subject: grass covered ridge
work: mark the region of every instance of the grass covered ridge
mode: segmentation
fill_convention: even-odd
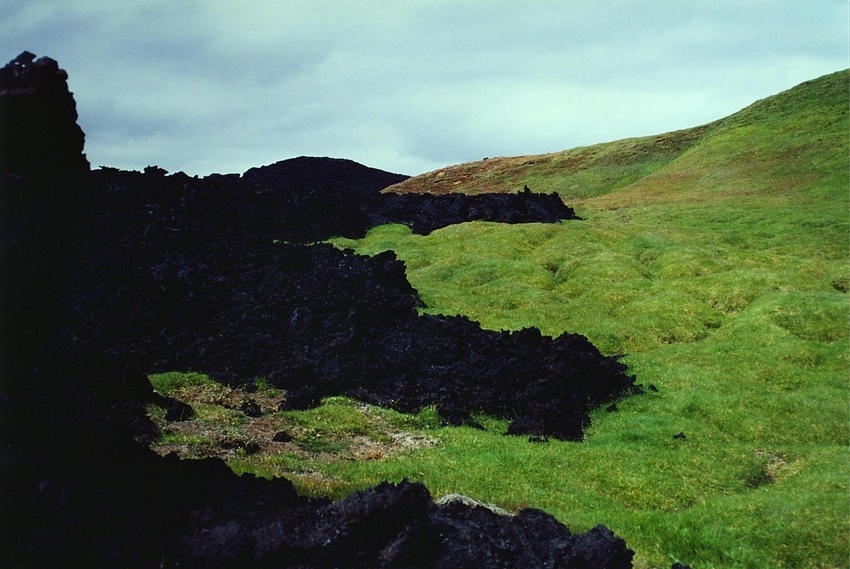
[[[640,384],[658,388],[596,412],[585,442],[531,443],[525,438],[503,436],[506,423],[481,417],[485,430],[441,427],[429,409],[412,418],[334,397],[315,410],[271,416],[299,436],[298,425],[332,441],[346,441],[340,425],[378,441],[402,430],[434,442],[365,460],[298,446],[302,452],[235,454],[228,459],[235,470],[293,477],[301,492],[339,496],[384,480],[423,480],[435,496],[456,492],[512,510],[528,506],[543,508],[576,531],[604,522],[636,550],[636,567],[669,567],[674,560],[700,567],[844,567],[850,554],[850,410],[847,381],[850,376],[850,197],[848,71],[803,84],[703,128],[551,154],[548,162],[532,157],[487,161],[487,184],[480,174],[462,177],[445,168],[442,179],[459,181],[454,190],[516,191],[526,183],[536,191],[556,191],[586,219],[555,224],[505,225],[475,221],[418,236],[398,224],[376,228],[361,240],[335,239],[336,244],[372,254],[391,248],[406,262],[408,277],[432,313],[465,314],[491,329],[514,329],[532,325],[553,336],[566,331],[584,334],[606,354],[621,354]]]

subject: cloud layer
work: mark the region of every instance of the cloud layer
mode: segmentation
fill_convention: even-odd
[[[745,3],[727,0],[629,2],[625,0],[541,0],[534,2],[419,0],[363,0],[356,2],[309,0],[226,2],[147,0],[121,4],[89,0],[27,0],[0,17],[0,55],[6,62],[25,49],[55,58],[69,72],[91,163],[139,170],[150,164],[191,174],[235,172],[299,155],[343,157],[390,171],[412,174],[488,156],[542,153],[631,136],[648,135],[705,123],[736,111],[754,101],[850,64],[850,8],[844,0],[753,0]]]

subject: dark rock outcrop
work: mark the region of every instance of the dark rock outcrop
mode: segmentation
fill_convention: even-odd
[[[380,190],[393,183],[403,180],[406,176],[381,171],[342,159],[300,157],[249,170],[244,173],[240,183],[233,186],[234,197],[249,197],[242,207],[249,207],[251,223],[259,230],[266,230],[277,238],[292,242],[308,242],[321,240],[337,235],[360,237],[372,226],[368,214],[380,199]]]
[[[549,194],[524,193],[520,194],[491,194],[467,195],[459,193],[438,195],[424,194],[403,194],[383,193],[370,218],[373,225],[384,223],[401,223],[410,226],[414,233],[427,234],[435,230],[448,225],[477,220],[492,221],[504,223],[525,223],[534,222],[549,223],[576,218],[574,210],[564,204],[557,193]]]
[[[63,179],[78,178],[88,172],[89,164],[83,153],[84,133],[77,123],[76,104],[67,86],[67,73],[59,67],[56,61],[48,57],[37,58],[34,54],[24,51],[0,70],[0,97],[3,101],[0,111],[0,133],[14,133],[11,137],[3,136],[3,150],[0,154],[0,171],[7,175],[25,176],[29,179],[53,178],[58,176]]]
[[[88,196],[83,182],[89,173],[89,165],[83,154],[84,135],[77,123],[76,105],[67,85],[67,75],[52,58],[35,56],[26,50],[0,70],[0,188],[0,240],[3,268],[0,278],[0,314],[3,320],[0,359],[14,370],[25,362],[32,362],[52,325],[61,288],[74,266],[87,218]],[[5,387],[15,385],[4,375]],[[10,326],[11,322],[20,323],[19,327]]]
[[[530,509],[510,518],[463,504],[436,505],[420,484],[381,485],[338,502],[298,497],[289,481],[236,476],[219,460],[184,461],[155,455],[142,444],[155,434],[142,406],[156,398],[145,374],[158,366],[211,362],[210,367],[235,382],[259,370],[292,387],[298,373],[309,379],[327,373],[333,380],[313,394],[293,389],[302,400],[341,388],[358,395],[384,396],[374,385],[359,393],[340,370],[347,364],[377,370],[390,363],[415,370],[427,365],[412,342],[381,350],[388,333],[414,321],[416,299],[399,263],[389,255],[373,260],[323,247],[290,246],[270,241],[281,233],[273,211],[262,215],[264,191],[256,201],[238,177],[214,176],[201,181],[151,168],[142,174],[107,170],[89,178],[64,74],[53,61],[24,54],[0,71],[4,144],[2,148],[2,358],[0,498],[0,565],[7,567],[456,567],[487,564],[506,567],[630,567],[631,554],[624,542],[602,527],[577,536],[543,512]],[[531,331],[517,335],[488,335],[453,347],[437,336],[423,348],[447,349],[451,356],[434,364],[438,368],[476,357],[480,348],[502,350],[514,342],[517,362],[502,362],[512,370],[526,365],[520,352],[552,342]],[[264,280],[282,288],[281,296],[311,290],[305,299],[348,290],[327,309],[276,299],[274,289],[258,285]],[[284,337],[295,363],[279,375],[262,364]],[[463,320],[425,319],[424,332],[436,335],[451,325],[474,335],[475,324]],[[380,333],[370,332],[367,305],[390,320]],[[619,393],[630,385],[616,365],[602,358],[609,370]],[[235,332],[240,322],[245,330],[237,342],[245,357],[238,359],[224,336]],[[351,360],[347,354],[360,344],[382,354]],[[531,384],[520,389],[547,396],[554,386]],[[30,125],[43,124],[48,134],[31,143]],[[544,367],[559,366],[557,349],[548,348]],[[300,349],[289,330],[310,331]],[[603,383],[598,396],[604,400],[613,393]],[[349,302],[362,293],[372,305]],[[329,264],[337,269],[314,271],[311,267]],[[595,396],[589,382],[582,393]],[[597,356],[585,351],[579,360]],[[180,416],[190,411],[174,406]]]
[[[242,521],[237,511],[218,520],[205,519],[201,528],[191,530],[185,535],[186,546],[180,567],[224,567],[237,560],[244,566],[285,568],[292,567],[335,567],[374,569],[397,567],[471,568],[486,567],[536,568],[553,567],[604,567],[612,569],[630,567],[632,554],[623,541],[601,525],[581,535],[572,534],[552,517],[539,510],[527,509],[514,516],[499,515],[486,508],[458,503],[435,504],[424,486],[404,481],[398,485],[382,484],[334,503],[289,507],[285,515],[253,516]]]
[[[242,176],[242,183],[247,187],[234,189],[240,196],[251,195],[250,203],[233,201],[251,209],[249,219],[275,233],[279,238],[294,242],[311,242],[334,236],[362,237],[369,228],[386,223],[401,223],[409,226],[415,233],[427,234],[436,229],[457,223],[478,220],[512,223],[540,222],[549,223],[576,218],[574,210],[565,205],[557,194],[499,194],[467,195],[458,193],[445,195],[381,193],[381,189],[408,178],[401,175],[384,172],[343,159],[300,157],[249,170]],[[271,213],[276,217],[268,220]]]
[[[270,200],[271,191],[244,192],[237,177],[195,180],[179,175],[95,172],[96,185],[106,207],[98,216],[78,280],[69,290],[64,338],[150,371],[197,370],[234,385],[260,376],[289,391],[288,408],[312,407],[326,396],[343,394],[411,413],[429,405],[452,408],[450,422],[463,424],[474,411],[515,419],[510,432],[579,440],[593,407],[633,392],[633,381],[615,359],[603,357],[585,337],[568,333],[552,340],[533,329],[514,332],[487,331],[464,317],[419,316],[421,302],[405,276],[404,266],[391,251],[370,258],[324,244],[308,245],[285,243],[275,237],[285,227]]]

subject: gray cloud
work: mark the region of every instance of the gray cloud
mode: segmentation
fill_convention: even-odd
[[[92,0],[27,0],[0,19],[0,44],[7,61],[24,49],[55,58],[68,70],[92,164],[138,169],[150,164],[194,174],[232,172],[302,154],[347,157],[378,168],[412,174],[487,156],[551,152],[580,145],[689,127],[719,118],[798,83],[848,66],[848,5],[842,0],[733,2],[728,0],[634,2],[541,0],[533,3],[364,0],[360,2],[309,0],[221,2],[147,0],[131,3],[108,3]]]

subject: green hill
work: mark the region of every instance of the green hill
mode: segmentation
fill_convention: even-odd
[[[535,191],[549,193],[556,191],[574,201],[610,192],[625,187],[667,165],[698,141],[713,125],[668,133],[664,135],[627,139],[548,154],[514,157],[498,157],[448,167],[410,178],[387,188],[387,192],[407,193],[426,192],[437,194],[460,191],[471,194],[504,192],[513,193],[527,185]]]
[[[448,167],[408,179],[385,190],[391,192],[422,192],[441,193],[456,191],[470,193],[515,192],[527,185],[537,192],[558,192],[568,203],[581,205],[587,199],[617,193],[616,200],[637,199],[642,200],[697,199],[693,194],[723,187],[727,195],[793,187],[802,190],[829,180],[831,185],[847,181],[842,176],[847,169],[848,71],[841,71],[800,85],[787,91],[760,101],[726,118],[699,127],[653,136],[627,139],[541,155],[490,159]]]
[[[448,227],[422,237],[399,225],[378,227],[361,240],[335,240],[366,254],[392,249],[407,263],[408,277],[432,313],[464,314],[495,330],[536,326],[551,336],[568,331],[586,335],[607,354],[620,354],[647,393],[597,411],[585,442],[536,444],[503,434],[506,423],[481,417],[485,429],[438,427],[429,413],[405,418],[334,398],[321,408],[288,416],[330,445],[336,423],[381,424],[433,442],[410,451],[367,460],[344,460],[315,457],[244,458],[230,461],[235,470],[294,476],[303,492],[341,495],[385,479],[422,479],[435,495],[457,492],[512,510],[527,506],[543,508],[577,531],[603,522],[637,551],[636,567],[669,567],[674,560],[700,567],[844,567],[850,554],[850,401],[847,382],[850,377],[850,119],[848,115],[850,72],[842,71],[803,84],[708,125],[658,136],[624,140],[539,156],[494,159],[441,169],[390,188],[395,191],[514,192],[526,185],[539,192],[557,191],[585,220],[548,224],[507,225],[477,222]],[[395,436],[366,425],[361,433],[383,441]]]

